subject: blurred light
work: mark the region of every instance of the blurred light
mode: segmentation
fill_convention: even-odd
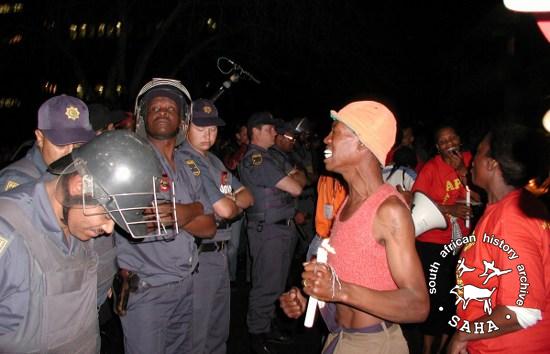
[[[206,24],[207,22],[208,29],[211,31],[215,31],[217,27],[217,24],[215,20],[211,18],[208,18]]]
[[[113,34],[114,30],[114,26],[112,24],[108,24],[107,27],[107,37],[111,37]]]
[[[116,24],[116,36],[119,37],[122,29],[122,22],[120,21],[119,20]]]
[[[506,8],[513,11],[524,12],[550,12],[550,0],[503,0],[504,4]]]
[[[12,97],[0,97],[0,109],[4,109],[17,108],[21,106],[21,102],[18,98]]]
[[[77,97],[82,98],[84,97],[84,88],[82,84],[78,84],[76,89]]]
[[[99,24],[97,33],[98,35],[98,37],[102,37],[105,33],[105,27],[106,27],[105,23],[100,23],[102,24]]]
[[[0,4],[0,14],[9,14],[11,11],[11,6],[8,4]]]
[[[99,95],[103,95],[104,87],[102,84],[98,84],[95,86],[95,90]]]
[[[19,13],[23,12],[24,5],[22,4],[24,3],[17,3],[13,4],[13,13]]]
[[[71,24],[69,27],[69,35],[72,40],[76,39],[77,35],[77,28],[78,28],[76,24]]]
[[[80,30],[79,34],[80,38],[84,38],[86,37],[87,25],[86,23],[80,25]]]
[[[543,126],[546,131],[550,133],[550,110],[548,110],[543,117],[542,122]]]
[[[123,85],[119,84],[116,86],[116,91],[119,96],[122,92],[122,86]]]
[[[23,38],[22,34],[16,34],[11,38],[9,39],[8,44],[11,45],[17,44],[21,42]]]
[[[50,94],[55,94],[57,90],[57,84],[52,82],[46,81],[42,87],[43,91]]]

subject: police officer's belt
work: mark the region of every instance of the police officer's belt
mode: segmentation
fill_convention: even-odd
[[[226,229],[231,227],[232,222],[228,220],[223,219],[225,220],[221,220],[217,221],[216,222],[217,229]]]
[[[290,219],[285,219],[274,222],[273,224],[277,225],[290,226],[293,220],[292,218],[288,218]]]
[[[223,250],[226,247],[227,241],[217,241],[215,242],[205,243],[201,243],[199,247],[198,248],[199,253],[212,252],[219,252]]]

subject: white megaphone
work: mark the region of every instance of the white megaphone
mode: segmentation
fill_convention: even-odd
[[[423,193],[419,192],[415,192],[413,197],[412,212],[412,217],[415,229],[415,235],[416,237],[425,232],[436,228],[443,229],[447,227],[447,223],[446,219],[437,206],[432,200]]]

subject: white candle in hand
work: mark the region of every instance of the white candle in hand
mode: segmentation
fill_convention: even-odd
[[[468,185],[466,185],[466,206],[470,207],[471,205],[471,192]],[[468,216],[465,221],[465,225],[469,230],[470,226],[470,217]]]
[[[310,296],[307,308],[304,324],[305,327],[311,328],[314,322],[317,307],[318,303],[320,308],[325,304],[321,301],[318,301],[318,299],[312,296]],[[328,256],[327,250],[321,245],[317,250],[317,254],[316,263],[326,263]]]

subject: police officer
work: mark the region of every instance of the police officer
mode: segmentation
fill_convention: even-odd
[[[248,121],[248,128],[251,143],[239,166],[241,182],[252,191],[255,202],[247,211],[249,244],[252,261],[252,288],[250,292],[247,322],[252,350],[259,353],[271,353],[270,341],[288,342],[288,338],[271,325],[275,314],[275,303],[278,297],[284,290],[291,261],[290,246],[295,236],[295,228],[292,221],[295,211],[293,198],[299,196],[304,185],[297,176],[297,170],[291,165],[281,166],[268,150],[274,143],[276,132],[272,115],[266,112],[252,114]]]
[[[0,198],[0,346],[0,353],[95,353],[99,351],[97,344],[99,333],[96,305],[97,255],[87,241],[103,234],[111,234],[114,226],[113,219],[126,230],[130,227],[124,220],[138,221],[136,211],[140,206],[150,208],[154,197],[153,178],[162,176],[160,165],[151,148],[130,132],[114,132],[99,137],[67,156],[55,162],[51,167],[59,176],[48,175],[41,181],[25,184],[4,194]],[[138,192],[141,197],[137,199],[131,196]]]
[[[224,126],[225,122],[218,116],[218,111],[211,100],[199,99],[192,102],[192,118],[187,135],[187,139],[178,150],[178,154],[186,161],[196,163],[206,186],[211,186],[215,188],[205,188],[216,216],[217,232],[213,239],[203,240],[199,247],[199,261],[198,270],[193,276],[194,280],[193,299],[193,353],[201,354],[206,353],[226,353],[226,342],[229,336],[230,308],[230,289],[227,250],[227,244],[231,237],[232,221],[241,216],[242,210],[248,208],[253,202],[253,196],[224,165],[222,161],[213,154],[208,151],[215,143],[219,126]]]
[[[146,237],[141,241],[117,233],[117,259],[123,274],[131,275],[137,285],[137,289],[129,295],[126,315],[121,317],[125,340],[125,350],[126,354],[139,353],[191,353],[192,301],[193,282],[191,274],[197,265],[197,251],[193,236],[202,237],[212,237],[216,230],[215,220],[201,183],[198,165],[177,157],[175,147],[185,139],[183,134],[186,130],[190,97],[188,91],[179,81],[167,79],[154,79],[143,87],[136,99],[137,134],[147,139],[161,162],[165,176],[163,186],[165,190],[171,189],[172,181],[175,187],[172,191],[175,195],[177,224],[179,233],[171,237],[163,236]]]
[[[36,142],[23,158],[9,165],[0,171],[0,191],[6,191],[22,184],[35,181],[45,173],[49,164],[71,152],[75,146],[90,141],[95,135],[89,120],[88,106],[78,98],[63,95],[50,98],[41,105],[38,111],[38,126],[35,132]]]
[[[96,135],[90,122],[89,110],[86,104],[76,97],[61,95],[50,98],[41,105],[38,112],[38,127],[35,131],[36,142],[25,157],[5,167],[0,173],[0,185],[3,191],[7,191],[25,183],[34,182],[47,173],[47,165],[58,159],[71,153],[76,146],[89,141]],[[106,299],[116,271],[116,265],[113,238],[109,236],[96,237],[90,242],[99,256],[98,275],[98,290],[97,307],[105,304],[103,308],[107,307]]]

